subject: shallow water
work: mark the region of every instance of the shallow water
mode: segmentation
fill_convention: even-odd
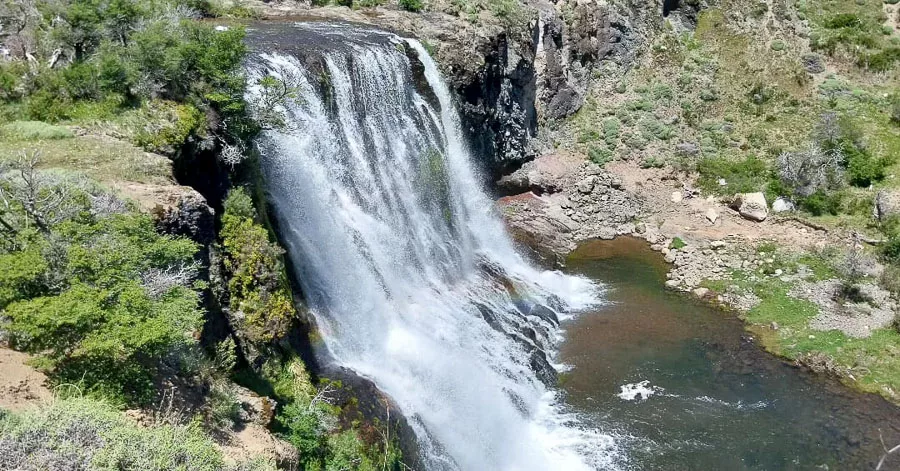
[[[874,469],[883,452],[879,434],[890,447],[900,442],[900,409],[876,396],[856,393],[833,381],[787,364],[759,349],[735,317],[664,289],[666,265],[642,240],[618,239],[614,241],[593,241],[583,244],[570,256],[569,270],[606,283],[609,304],[568,322],[559,360],[572,368],[560,379],[569,401],[587,420],[605,429],[617,428],[628,457],[626,467],[636,469],[688,469],[755,470],[790,469]],[[900,469],[900,456],[887,461],[882,469]]]

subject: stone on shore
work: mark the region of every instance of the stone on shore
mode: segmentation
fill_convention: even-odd
[[[754,193],[750,193],[736,194],[733,199],[731,207],[737,210],[740,215],[746,219],[761,222],[767,218],[768,214],[768,206],[764,195],[759,191]]]

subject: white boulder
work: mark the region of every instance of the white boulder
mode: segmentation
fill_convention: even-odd
[[[793,202],[783,197],[779,197],[772,203],[772,212],[778,213],[782,212],[786,212],[795,210],[795,206]]]
[[[736,194],[732,201],[731,207],[736,210],[743,218],[759,222],[764,221],[768,215],[768,205],[763,193],[759,192],[749,193]]]

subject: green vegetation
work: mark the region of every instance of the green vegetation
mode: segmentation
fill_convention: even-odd
[[[420,0],[398,0],[398,5],[404,10],[414,12],[420,12],[424,7],[424,3]]]
[[[127,204],[87,182],[35,171],[34,161],[20,160],[12,165],[17,173],[5,173],[0,180],[0,196],[8,207],[1,215],[4,241],[0,255],[5,269],[0,274],[0,302],[12,346],[40,355],[40,363],[57,383],[81,383],[86,391],[122,402],[147,403],[153,396],[152,378],[164,359],[194,343],[189,335],[200,327],[199,294],[192,288],[193,256],[198,247],[191,241],[159,235],[150,217],[132,212]]]
[[[451,0],[451,4],[448,12],[466,18],[469,22],[477,24],[481,21],[480,16],[481,12],[488,12],[510,30],[521,32],[527,31],[528,19],[534,17],[534,10],[520,1],[514,0]]]
[[[634,162],[645,168],[672,166],[708,194],[727,196],[740,192],[764,192],[769,203],[780,196],[791,201],[802,217],[823,225],[852,225],[871,238],[885,237],[880,226],[869,219],[877,192],[900,190],[900,180],[891,176],[900,173],[900,135],[896,123],[900,121],[900,101],[897,97],[900,75],[896,67],[880,70],[866,57],[884,53],[887,58],[900,41],[895,32],[885,35],[882,2],[875,0],[832,0],[773,5],[772,15],[755,16],[755,9],[743,18],[761,23],[759,28],[737,22],[727,13],[748,9],[740,1],[726,0],[713,8],[701,10],[695,32],[683,32],[665,29],[648,44],[646,58],[616,81],[607,81],[588,97],[582,109],[567,123],[577,138],[576,148],[601,165],[615,158]],[[810,37],[797,34],[792,22],[808,17],[814,34]],[[803,53],[807,45],[819,52]]]
[[[241,328],[254,342],[271,343],[286,335],[294,316],[294,309],[281,258],[282,252],[279,246],[269,240],[269,233],[265,227],[254,221],[257,213],[249,196],[242,188],[236,188],[230,192],[225,202],[220,234],[225,257],[224,264],[230,275],[228,283],[231,310],[243,313],[244,324]]]
[[[766,348],[779,355],[837,375],[843,380],[863,390],[881,394],[895,400],[899,399],[896,392],[900,386],[900,332],[891,328],[876,329],[868,338],[852,338],[836,330],[823,331],[810,328],[809,323],[819,312],[819,307],[808,301],[789,295],[791,284],[771,275],[779,269],[786,274],[797,274],[802,267],[812,273],[811,281],[845,278],[845,287],[862,281],[861,276],[843,273],[836,265],[841,264],[841,257],[832,252],[798,255],[761,246],[757,249],[775,261],[762,267],[757,275],[744,271],[735,271],[728,282],[718,281],[706,283],[707,287],[723,293],[730,283],[759,297],[759,303],[744,315],[744,319]]]
[[[859,67],[876,72],[884,72],[890,70],[900,58],[900,46],[890,39],[892,29],[885,30],[883,13],[881,9],[881,1],[875,0],[846,1],[841,0],[829,0],[802,6],[802,10],[814,25],[809,44],[813,49],[820,50],[836,58],[846,58],[855,62]]]
[[[765,190],[770,181],[770,171],[766,163],[755,156],[751,155],[739,161],[734,161],[722,158],[704,157],[697,164],[697,170],[699,174],[698,185],[707,192],[714,193],[728,192],[733,193],[745,193]],[[720,180],[724,180],[727,184],[724,188],[719,184]]]
[[[385,427],[377,423],[370,425],[360,423],[354,412],[355,399],[351,399],[348,404],[339,404],[342,386],[339,382],[323,380],[318,387],[313,385],[302,361],[295,358],[287,358],[282,361],[272,360],[263,365],[259,374],[247,371],[242,372],[239,379],[249,386],[259,389],[282,404],[275,418],[275,432],[298,449],[300,456],[300,469],[311,471],[346,469],[362,470],[401,469],[401,455],[395,439]]]
[[[670,249],[680,250],[687,246],[687,244],[680,238],[675,236],[669,246]]]
[[[900,38],[892,26],[897,19],[886,17],[882,0],[835,0],[755,3],[725,0],[700,11],[695,31],[667,27],[651,39],[637,64],[612,80],[598,81],[579,112],[564,124],[577,139],[573,146],[600,164],[616,158],[644,168],[669,165],[679,181],[694,181],[705,195],[729,196],[735,193],[764,192],[769,203],[782,196],[797,208],[791,216],[838,231],[854,231],[879,244],[866,254],[887,264],[883,275],[867,283],[878,283],[897,295],[900,285],[900,222],[871,215],[881,193],[894,195],[900,192],[900,98]],[[842,280],[844,302],[858,295],[859,274],[842,272],[835,262],[814,254],[790,256],[773,251],[768,256],[787,259],[763,266],[760,273],[736,272],[716,290],[725,291],[733,282],[762,300],[746,317],[771,349],[793,359],[824,361],[841,372],[851,373],[861,387],[893,398],[900,385],[900,339],[897,329],[880,329],[867,339],[852,339],[836,333],[813,331],[807,326],[819,307],[787,295],[791,284],[773,276],[778,269],[793,274],[799,264],[807,265],[815,277]],[[807,20],[812,34],[797,33],[796,23]],[[673,239],[671,250],[682,243]]]
[[[58,469],[88,469],[100,471],[143,471],[147,470],[172,471],[275,471],[274,463],[258,460],[230,465],[226,465],[221,452],[196,423],[185,425],[160,424],[149,427],[139,426],[124,417],[120,412],[103,402],[79,398],[55,401],[41,408],[17,414],[0,413],[0,455],[6,468],[27,471]]]
[[[208,127],[223,123],[207,122],[205,114],[213,111],[226,126],[228,134],[217,137],[226,141],[245,138],[255,133],[255,124],[247,119],[243,97],[245,80],[240,71],[245,52],[243,28],[233,27],[217,30],[211,24],[194,20],[198,15],[238,11],[219,7],[211,2],[183,0],[141,2],[130,0],[103,2],[95,0],[32,0],[18,8],[7,3],[0,6],[0,15],[5,23],[19,26],[6,41],[18,47],[11,49],[12,60],[0,63],[0,82],[5,103],[0,114],[6,120],[74,123],[93,127],[103,122],[112,122],[134,142],[148,150],[173,154],[188,138],[204,139]],[[19,125],[15,133],[26,138],[39,136]]]
[[[245,102],[246,79],[241,68],[247,51],[242,26],[197,20],[212,17],[248,18],[255,15],[242,1],[172,0],[28,0],[0,3],[0,23],[12,26],[2,39],[10,48],[10,58],[0,61],[0,267],[0,327],[13,347],[34,354],[34,362],[66,398],[43,410],[13,416],[0,411],[0,456],[11,445],[24,461],[18,469],[56,469],[54,464],[82,460],[92,469],[220,469],[273,470],[273,463],[257,462],[228,466],[203,431],[228,432],[244,415],[232,381],[244,382],[255,391],[275,397],[279,407],[264,399],[262,419],[278,417],[271,426],[301,450],[305,470],[399,468],[399,453],[386,428],[364,423],[351,404],[330,397],[336,388],[329,382],[313,385],[301,361],[291,359],[285,340],[297,317],[280,250],[247,191],[239,187],[228,193],[219,219],[219,244],[209,248],[219,256],[210,269],[225,276],[205,283],[197,245],[187,239],[160,234],[153,219],[100,184],[136,189],[137,198],[172,182],[172,159],[182,167],[194,165],[192,149],[215,150],[238,184],[255,178],[247,151],[251,139],[262,129],[285,126],[284,119],[271,111],[296,96],[296,85],[270,76],[259,78],[260,100]],[[163,385],[171,380],[197,404],[192,417],[155,418],[153,427],[136,427],[108,405],[163,409]],[[204,319],[210,317],[199,301],[214,294],[227,305],[235,332],[224,338],[205,339]],[[247,364],[250,349],[266,363],[259,372]],[[190,426],[163,425],[189,419]]]

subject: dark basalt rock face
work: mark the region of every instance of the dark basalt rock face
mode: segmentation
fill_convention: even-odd
[[[505,33],[500,33],[484,45],[483,65],[476,72],[447,76],[460,99],[459,106],[463,129],[466,133],[472,152],[492,179],[514,170],[533,157],[528,150],[529,141],[536,135],[537,128],[536,97],[536,74],[534,64],[535,47],[531,38],[514,41]]]
[[[553,119],[565,118],[578,110],[583,104],[594,65],[609,53],[612,35],[608,8],[583,3],[575,6],[572,10],[572,18],[568,22],[554,13],[543,17],[540,33],[544,59],[544,67],[540,79],[541,99],[546,117]]]

